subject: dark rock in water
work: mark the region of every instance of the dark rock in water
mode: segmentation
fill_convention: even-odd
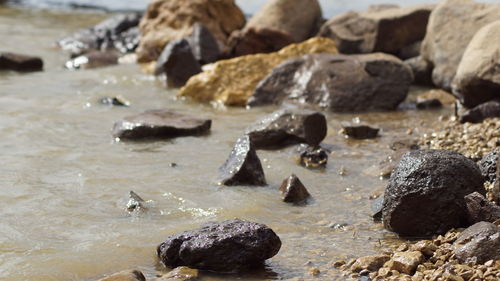
[[[426,86],[433,86],[432,76],[433,66],[432,64],[425,60],[420,56],[411,58],[404,61],[405,64],[410,67],[413,73],[414,77],[414,84]]]
[[[139,211],[141,210],[145,210],[148,208],[145,208],[144,204],[145,202],[140,196],[133,191],[130,191],[129,194],[129,200],[127,203],[127,210],[130,212],[137,210]]]
[[[272,257],[278,253],[281,246],[281,241],[274,231],[265,225],[236,219],[225,221],[218,223],[210,223],[198,229],[184,232],[168,237],[165,242],[161,243],[157,249],[158,256],[164,265],[171,267],[185,265],[193,268],[223,272],[235,271],[263,265],[264,261]]]
[[[208,133],[211,127],[211,120],[197,118],[187,115],[178,113],[168,110],[149,110],[137,115],[125,117],[124,119],[115,123],[113,130],[113,136],[122,140],[164,139],[168,139],[176,137],[202,135]]]
[[[123,53],[133,52],[139,44],[139,31],[137,27],[141,18],[141,13],[132,13],[130,14],[120,14],[107,19],[91,28],[83,29],[78,31],[72,35],[57,42],[61,49],[70,53],[73,58],[92,51],[106,51],[116,49]]]
[[[91,52],[85,54],[77,57],[70,60],[65,63],[65,67],[68,69],[89,69],[102,67],[114,65],[118,64],[118,60],[119,56],[115,53],[111,52],[91,51]]]
[[[335,112],[347,112],[377,110],[394,110],[406,97],[413,78],[410,68],[405,65],[396,57],[380,53],[362,55],[318,54],[307,55],[299,58],[289,60],[277,67],[258,84],[254,92],[248,101],[248,106],[255,106],[273,104],[279,104],[285,100],[289,100],[316,105],[329,109]]]
[[[187,38],[195,59],[202,65],[214,62],[220,57],[221,53],[219,46],[215,38],[210,30],[200,23],[196,23],[193,28],[193,32],[191,36]]]
[[[489,153],[483,157],[479,163],[479,167],[482,173],[486,180],[492,183],[497,179],[497,171],[500,167],[498,165],[499,160],[500,150],[499,148],[496,148]]]
[[[418,143],[418,139],[409,138],[405,139],[404,138],[402,139],[398,139],[392,142],[389,146],[390,149],[396,151],[403,149],[408,150],[415,150],[420,149],[420,147]]]
[[[264,172],[260,160],[257,155],[253,144],[248,136],[244,136],[237,140],[226,162],[219,168],[219,184],[228,186],[241,185],[246,185],[261,186],[266,185],[266,182]]]
[[[128,271],[122,271],[101,279],[97,281],[146,281],[146,279],[141,271],[137,270],[130,270]]]
[[[302,202],[307,199],[311,195],[309,193],[298,177],[293,173],[289,178],[285,179],[279,189],[282,195],[283,201],[289,203],[298,203]]]
[[[325,116],[322,113],[308,110],[296,109],[285,109],[274,112],[270,115],[265,117],[249,128],[246,132],[256,149],[269,148],[280,148],[291,144],[302,143],[306,143],[312,146],[317,146],[326,137],[327,131],[327,124]]]
[[[18,54],[12,53],[0,53],[0,71],[5,70],[9,70],[21,72],[26,72],[39,71],[43,70],[43,62],[41,58],[37,57]]]
[[[344,134],[349,137],[355,139],[370,139],[375,138],[377,137],[380,130],[379,128],[374,128],[364,124],[354,124],[346,122],[342,122],[342,126]]]
[[[500,219],[500,206],[498,206],[492,202],[488,200],[482,195],[476,192],[465,196],[465,200],[468,214],[469,223],[472,224],[483,221],[490,222],[492,223]]]
[[[320,147],[304,146],[300,146],[298,150],[300,154],[300,164],[307,168],[323,168],[327,165],[328,159],[328,152],[324,149]]]
[[[406,153],[402,158],[392,174],[388,185],[385,190],[384,199],[383,218],[385,227],[403,236],[426,236],[445,233],[449,229],[466,225],[467,221],[466,207],[464,197],[470,193],[477,192],[484,195],[485,191],[483,184],[484,178],[475,162],[456,152],[441,150],[417,150]]]
[[[289,33],[276,29],[268,27],[251,27],[243,30],[233,32],[229,40],[227,50],[225,54],[226,57],[235,57],[252,54],[261,53],[269,53],[278,51],[290,44],[294,43],[293,37]]]
[[[178,39],[167,44],[157,61],[156,65],[155,74],[158,75],[162,73],[166,73],[167,83],[167,87],[183,87],[190,77],[199,73],[202,71],[201,66],[195,58],[192,51],[191,47],[186,39]]]
[[[130,106],[130,102],[121,97],[117,96],[118,97],[104,97],[99,100],[99,103],[106,105],[122,106],[126,107]]]
[[[383,211],[384,197],[379,197],[377,198],[372,200],[371,205],[371,217],[372,217],[374,221],[378,221],[378,222],[382,220]]]
[[[460,117],[460,122],[463,123],[469,122],[470,123],[482,123],[485,119],[489,118],[500,117],[500,99],[496,100],[493,100],[479,105],[467,111],[462,115]]]
[[[426,99],[422,100],[417,100],[417,104],[416,105],[417,109],[432,109],[439,108],[443,107],[443,105],[439,99]]]
[[[454,244],[455,248],[453,252],[461,263],[466,263],[472,261],[482,264],[490,260],[500,260],[500,227],[494,224],[487,222],[479,222],[469,227],[460,234]]]

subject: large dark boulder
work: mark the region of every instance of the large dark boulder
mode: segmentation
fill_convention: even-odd
[[[129,116],[126,117],[122,120],[115,123],[113,129],[113,136],[122,140],[164,139],[167,139],[184,136],[193,136],[206,134],[209,132],[211,125],[211,120],[206,119],[202,119],[187,115],[178,113],[168,110],[149,110],[137,115]]]
[[[482,123],[485,119],[490,118],[500,118],[500,97],[499,99],[486,102],[479,105],[471,109],[466,111],[462,114],[461,114],[459,119],[461,123],[467,123],[465,122],[474,123]]]
[[[472,224],[483,221],[494,223],[496,220],[500,220],[500,206],[498,206],[492,202],[488,200],[482,195],[476,192],[465,196],[467,212],[470,225]]]
[[[41,58],[37,57],[24,55],[20,54],[10,53],[0,53],[0,71],[5,70],[11,70],[15,71],[24,72],[41,71],[43,68],[43,62]]]
[[[455,248],[453,252],[459,261],[463,263],[466,263],[470,261],[474,261],[481,264],[491,260],[500,260],[500,227],[494,224],[486,222],[479,222],[469,227],[460,234],[454,244]]]
[[[466,207],[464,197],[471,193],[476,192],[485,195],[484,179],[478,167],[473,161],[458,153],[452,151],[438,150],[416,150],[405,154],[391,175],[389,183],[385,190],[383,214],[384,226],[389,229],[403,236],[426,236],[445,233],[449,229],[466,225],[467,221]]]
[[[330,109],[335,112],[346,112],[376,110],[394,110],[407,96],[408,90],[413,78],[411,69],[394,56],[380,53],[359,55],[313,54],[290,60],[277,67],[265,78],[259,83],[249,100],[247,105],[254,106],[272,104],[278,104],[285,100],[292,100],[296,102],[307,103]]]
[[[256,149],[267,148],[280,148],[287,145],[302,143],[306,143],[312,146],[317,146],[326,137],[327,131],[327,122],[325,117],[322,113],[314,111],[301,109],[282,109],[271,114],[258,121],[257,123],[248,128],[246,132]]]
[[[248,136],[244,136],[237,140],[226,162],[219,168],[219,184],[228,186],[241,185],[248,185],[261,186],[266,185],[266,182],[264,172],[260,160],[257,155],[253,144]]]
[[[274,231],[265,225],[236,219],[225,221],[218,223],[210,223],[198,229],[184,232],[168,237],[165,242],[161,243],[157,249],[158,256],[164,265],[171,267],[183,266],[187,266],[199,269],[209,270],[223,272],[235,271],[262,265],[265,260],[270,258],[277,254],[281,246],[280,238],[274,232]]]

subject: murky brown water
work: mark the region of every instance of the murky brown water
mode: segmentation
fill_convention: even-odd
[[[218,187],[215,183],[218,168],[225,160],[234,142],[249,124],[275,108],[245,110],[240,108],[216,109],[209,106],[175,99],[175,91],[164,89],[162,83],[142,74],[137,65],[125,65],[94,70],[74,72],[62,69],[66,56],[50,47],[56,39],[101,20],[105,15],[18,10],[0,7],[0,49],[38,55],[44,58],[46,65],[44,72],[28,74],[0,73],[0,202],[0,280],[90,280],[124,269],[139,268],[152,278],[156,269],[155,247],[170,234],[197,227],[206,222],[237,217],[266,224],[273,228],[282,239],[283,247],[277,256],[267,262],[268,271],[240,276],[210,275],[207,280],[259,280],[309,277],[308,268],[314,266],[323,269],[333,260],[375,253],[394,242],[395,237],[370,220],[370,195],[384,190],[385,182],[362,173],[366,169],[376,164],[390,152],[388,145],[395,137],[404,136],[409,128],[414,128],[417,135],[433,126],[439,115],[452,113],[450,109],[438,111],[406,111],[350,115],[328,114],[329,134],[324,143],[332,145],[333,151],[326,171],[306,170],[295,163],[290,149],[258,152],[264,166],[269,186],[256,188],[242,187]],[[166,108],[211,118],[213,122],[212,134],[198,138],[187,137],[164,142],[142,143],[114,143],[110,133],[113,123],[124,116],[155,108]],[[296,172],[315,199],[308,206],[298,207],[282,203],[277,189],[283,179]],[[382,137],[371,141],[350,141],[339,135],[340,121],[357,117],[383,127]],[[142,216],[129,216],[125,211],[126,198],[129,190],[134,190],[153,205],[152,212]],[[108,107],[96,104],[100,96],[118,94],[131,101],[131,108]],[[332,269],[322,274],[319,279],[333,280],[338,274]],[[338,230],[327,227],[333,223],[347,223],[346,229]],[[343,166],[348,173],[344,176],[338,174]]]

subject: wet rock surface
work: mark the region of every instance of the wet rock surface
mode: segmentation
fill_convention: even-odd
[[[65,68],[75,70],[80,69],[90,69],[109,66],[116,65],[118,64],[119,55],[117,53],[110,51],[106,52],[96,51],[90,51],[82,55],[74,58],[70,60],[65,63]]]
[[[259,83],[248,101],[248,105],[255,106],[273,104],[279,104],[285,100],[289,100],[316,105],[337,112],[351,112],[375,110],[393,110],[406,98],[410,84],[413,78],[411,70],[398,59],[390,55],[380,53],[364,55],[346,55],[318,54],[308,55],[288,61],[277,67]]]
[[[474,224],[483,221],[492,223],[500,219],[500,206],[499,206],[488,200],[482,195],[476,192],[465,196],[465,199],[469,224]]]
[[[266,185],[265,175],[259,158],[249,136],[244,136],[237,140],[226,162],[219,169],[219,184],[228,186],[241,185],[261,186]]]
[[[220,57],[221,51],[217,40],[214,36],[210,30],[200,23],[196,23],[193,28],[191,36],[187,37],[190,46],[194,56],[197,61],[202,65],[214,62]]]
[[[191,268],[184,266],[179,266],[172,270],[172,271],[165,275],[160,278],[156,279],[156,281],[196,281],[200,280],[198,275],[200,275],[199,270]]]
[[[80,30],[68,37],[61,39],[57,43],[62,50],[67,52],[73,57],[79,56],[89,52],[102,51],[117,50],[123,53],[133,52],[139,44],[139,31],[137,26],[142,15],[139,13],[131,13],[127,14],[120,14],[112,17],[101,22],[95,26],[90,28]]]
[[[99,99],[99,103],[104,105],[121,106],[126,107],[130,106],[130,102],[124,99],[124,98],[120,96],[117,96],[113,97],[103,97]]]
[[[137,270],[133,270],[129,271],[125,271],[119,272],[102,279],[98,280],[99,281],[146,281],[146,279],[141,271]]]
[[[236,219],[225,221],[218,223],[211,223],[197,229],[170,236],[166,240],[158,246],[157,251],[158,256],[165,266],[173,267],[184,265],[194,268],[224,272],[236,271],[251,267],[262,266],[264,261],[276,255],[280,249],[281,245],[280,238],[275,234],[273,230],[262,224],[255,223]]]
[[[0,71],[9,70],[21,72],[28,72],[39,71],[43,70],[43,62],[41,58],[37,57],[19,54],[13,53],[2,52],[0,55]]]
[[[137,194],[133,191],[130,191],[129,194],[129,199],[126,206],[128,211],[130,212],[137,211],[147,210],[147,209],[144,204],[145,204],[145,200],[143,199]]]
[[[478,30],[487,24],[500,19],[500,4],[494,3],[478,3],[471,0],[447,0],[439,3],[430,16],[426,35],[422,45],[421,54],[424,60],[434,66],[432,77],[434,84],[439,87],[447,90],[451,89],[451,85],[463,55],[469,43]]]
[[[371,217],[377,222],[382,220],[383,208],[384,199],[383,197],[379,197],[377,198],[372,200],[371,205]]]
[[[293,44],[275,53],[249,55],[231,59],[219,61],[213,64],[210,69],[192,77],[184,87],[180,89],[178,96],[189,97],[202,102],[217,102],[225,105],[238,106],[245,106],[248,100],[258,83],[279,64],[289,59],[298,57],[312,53],[338,53],[333,41],[325,38],[313,38],[298,44]]]
[[[401,49],[416,42],[421,41],[424,37],[429,16],[434,6],[430,5],[401,8],[393,5],[380,5],[361,12],[350,11],[334,17],[325,23],[317,35],[331,38],[336,42],[340,52],[348,54],[380,52],[395,54],[399,53]]]
[[[279,189],[281,193],[283,201],[289,203],[300,203],[310,197],[309,193],[303,184],[298,177],[293,173],[291,176],[284,180]]]
[[[312,146],[317,146],[326,137],[327,131],[327,122],[325,117],[322,113],[314,111],[302,109],[282,109],[271,114],[265,117],[247,129],[246,133],[249,137],[256,149],[269,148],[280,148],[289,145],[299,143],[305,143]]]
[[[500,51],[500,21],[500,15],[498,15],[497,20],[481,28],[473,37],[464,52],[452,84],[453,92],[458,97],[462,104],[468,108],[475,107],[490,100],[497,99],[497,104],[496,117],[500,117],[500,79],[498,67],[500,63],[500,58],[498,55]],[[496,7],[500,10],[500,4]]]
[[[343,133],[350,138],[363,140],[361,139],[370,139],[375,138],[377,137],[380,130],[379,128],[372,127],[368,125],[364,124],[352,123],[346,122],[342,122],[342,125]]]
[[[500,118],[500,99],[494,100],[483,103],[463,113],[460,117],[460,122],[465,123],[467,122],[472,123],[479,123],[483,122],[486,118]]]
[[[185,136],[194,136],[207,134],[211,127],[211,120],[202,119],[187,115],[178,113],[168,110],[149,110],[137,115],[129,116],[125,117],[123,120],[116,122],[113,128],[113,137],[123,140],[166,139]]]
[[[456,152],[439,150],[418,150],[409,152],[403,156],[398,165],[392,174],[384,195],[384,201],[383,218],[385,227],[403,236],[425,236],[443,233],[452,228],[465,225],[467,219],[464,196],[474,192],[485,194],[483,185],[484,179],[477,165],[471,160]]]
[[[194,56],[193,51],[187,39],[177,39],[168,43],[158,59],[156,65],[155,74],[158,75],[162,73],[166,74],[167,87],[178,88],[184,86],[188,79],[202,71],[201,66]]]
[[[500,227],[494,224],[486,222],[479,222],[468,228],[460,234],[454,244],[455,249],[453,251],[459,261],[464,262],[473,261],[482,264],[490,260],[500,260]]]
[[[300,165],[306,168],[312,169],[323,168],[327,166],[329,152],[325,149],[319,146],[314,146],[302,145],[298,147],[297,151],[299,155],[299,161],[298,161]]]
[[[160,0],[150,3],[140,23],[141,39],[140,44],[137,50],[138,58],[139,62],[147,62],[156,60],[159,56],[166,45],[171,41],[178,39],[187,37],[193,33],[193,29],[196,23],[203,24],[213,35],[220,42],[225,43],[232,31],[241,29],[245,24],[245,19],[243,13],[236,4],[234,0],[222,0],[218,1],[206,0],[183,1],[171,0]]]

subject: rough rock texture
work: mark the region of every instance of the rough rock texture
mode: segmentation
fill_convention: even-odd
[[[149,110],[137,115],[129,116],[126,117],[122,120],[115,123],[113,130],[113,136],[122,140],[162,139],[168,139],[176,137],[208,134],[211,126],[211,120],[202,119],[187,115],[178,113],[168,110]]]
[[[276,51],[289,44],[306,40],[316,32],[322,17],[321,7],[317,0],[271,0],[249,20],[244,29],[231,35],[229,46],[230,52],[230,56],[238,56],[265,52],[266,53]]]
[[[434,7],[433,5],[418,6],[401,8],[394,6],[378,6],[363,12],[358,12],[350,11],[334,17],[325,23],[322,27],[318,35],[331,38],[336,42],[340,52],[348,54],[382,52],[396,54],[405,47],[421,40],[425,37],[427,23],[431,12]]]
[[[460,122],[465,123],[467,122],[472,123],[479,123],[483,122],[486,118],[500,118],[500,97],[498,100],[494,100],[483,103],[467,111],[460,115]]]
[[[392,258],[383,266],[391,270],[395,270],[399,272],[411,275],[414,273],[418,265],[422,263],[425,259],[424,255],[419,251],[412,251],[408,252],[396,252]]]
[[[70,60],[65,63],[65,68],[74,70],[81,69],[90,69],[108,66],[114,65],[118,64],[119,57],[117,53],[110,51],[105,52],[97,51],[90,51],[82,55],[74,58]]]
[[[290,177],[284,180],[279,189],[282,195],[283,201],[289,203],[298,203],[302,202],[311,196],[305,187],[298,177],[293,173]]]
[[[78,56],[93,51],[106,51],[115,49],[123,53],[133,52],[139,44],[139,30],[137,26],[142,15],[139,13],[132,13],[130,14],[120,14],[105,20],[93,27],[77,31],[72,35],[62,39],[57,42],[58,46],[64,51],[68,52],[73,57]]]
[[[125,271],[119,272],[102,279],[98,280],[99,281],[146,281],[146,279],[142,273],[138,270],[134,270],[130,271]]]
[[[472,38],[465,51],[459,65],[452,85],[454,94],[458,97],[463,105],[469,108],[477,106],[485,102],[495,99],[500,99],[500,11],[497,18],[498,20],[483,27]],[[496,114],[500,114],[500,103]],[[497,5],[497,9],[500,9],[500,5]]]
[[[385,227],[403,236],[425,236],[444,233],[452,228],[465,225],[467,220],[464,196],[477,191],[481,194],[485,195],[484,179],[477,165],[471,160],[456,152],[441,150],[417,150],[405,154],[392,174],[384,195],[384,201],[383,218]]]
[[[216,38],[214,36],[210,30],[200,23],[196,23],[193,28],[193,32],[187,39],[196,60],[202,65],[214,62],[218,59],[221,54],[221,51]]]
[[[414,84],[426,86],[433,86],[432,76],[433,66],[432,64],[425,60],[421,56],[417,56],[406,60],[403,62],[411,68],[414,75]]]
[[[148,7],[140,23],[141,37],[140,44],[137,50],[138,58],[139,62],[147,62],[156,60],[168,42],[189,36],[193,31],[193,26],[197,23],[201,23],[210,30],[217,40],[224,43],[232,31],[240,29],[245,25],[245,19],[243,14],[236,4],[234,0],[192,0],[188,1],[168,0],[154,0]]]
[[[191,268],[184,266],[179,266],[174,269],[167,274],[158,279],[155,280],[157,281],[199,281],[199,271],[196,269]]]
[[[351,268],[353,272],[359,272],[363,270],[376,271],[384,265],[390,258],[389,256],[385,255],[380,255],[378,256],[368,256],[359,258],[352,264]]]
[[[492,22],[500,19],[500,4],[493,4],[477,3],[471,0],[444,0],[435,8],[430,17],[425,38],[422,44],[421,54],[424,59],[434,66],[432,77],[435,85],[450,91],[452,82],[463,54],[470,41],[478,30],[485,25]]]
[[[364,124],[359,124],[346,122],[342,122],[341,125],[342,125],[343,133],[350,138],[357,139],[370,139],[375,138],[377,137],[380,130],[379,128],[375,128]]]
[[[500,168],[497,163],[498,163],[500,154],[500,148],[496,148],[489,153],[483,157],[479,163],[479,167],[482,173],[486,180],[493,183],[497,178],[496,173],[497,175],[497,170],[500,169]]]
[[[313,38],[299,44],[293,44],[275,53],[249,55],[227,60],[219,61],[212,65],[210,69],[192,77],[184,87],[180,89],[179,96],[191,97],[196,100],[204,102],[218,102],[226,105],[241,106],[246,105],[248,99],[252,94],[257,84],[275,67],[284,61],[312,53],[338,53],[335,44],[330,39],[324,38]]]
[[[137,211],[146,210],[148,209],[144,206],[145,200],[143,199],[137,194],[133,191],[130,191],[129,194],[129,199],[126,206],[128,211],[130,212]]]
[[[300,145],[297,150],[299,154],[299,164],[306,168],[316,169],[317,168],[322,168],[326,167],[328,160],[328,152],[324,148],[317,146]]]
[[[460,234],[454,244],[455,248],[453,252],[460,261],[465,263],[474,259],[477,263],[484,263],[490,260],[500,260],[500,227],[494,224],[486,222],[480,222],[473,225]]]
[[[228,272],[245,268],[262,265],[265,260],[270,258],[277,254],[281,246],[281,241],[274,231],[265,225],[236,219],[225,221],[218,223],[210,223],[198,229],[184,232],[168,237],[165,242],[161,243],[157,249],[158,256],[165,265],[173,267],[184,265],[199,269]]]
[[[219,184],[230,186],[239,185],[252,185],[259,186],[266,185],[266,182],[264,172],[260,160],[257,155],[253,144],[248,136],[245,136],[238,139],[229,156],[225,163],[219,168]]]
[[[472,224],[483,221],[492,223],[496,221],[496,220],[500,220],[500,206],[499,206],[488,200],[482,195],[476,192],[465,196],[468,219],[470,224]]]
[[[11,53],[0,53],[0,71],[6,70],[10,70],[22,72],[40,71],[43,70],[43,62],[41,58],[37,57],[19,54]]]
[[[194,55],[188,40],[184,39],[177,39],[168,43],[158,59],[156,65],[155,74],[165,73],[166,75],[167,86],[170,87],[176,88],[184,86],[188,79],[202,71],[201,66]]]
[[[377,110],[394,110],[406,97],[413,78],[411,70],[398,59],[390,55],[379,53],[361,55],[352,55],[314,54],[287,61],[276,68],[258,84],[254,92],[248,101],[248,105],[253,106],[272,104],[278,104],[285,100],[291,100],[301,103],[307,103],[330,109],[335,112],[347,112]]]
[[[265,117],[247,129],[246,133],[249,137],[256,149],[267,148],[280,148],[291,144],[302,143],[306,143],[312,146],[317,146],[326,137],[327,131],[327,122],[325,117],[322,113],[314,111],[299,109],[284,109],[275,112]]]

